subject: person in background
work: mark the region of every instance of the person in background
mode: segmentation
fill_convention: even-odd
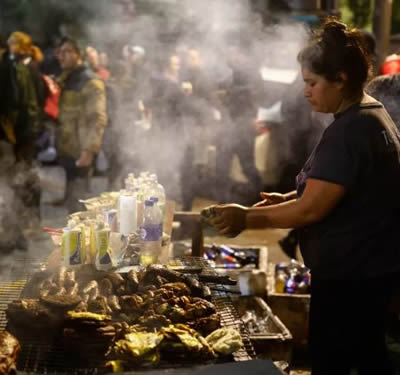
[[[180,169],[184,151],[183,128],[183,115],[184,91],[182,87],[181,76],[181,61],[178,55],[173,51],[162,57],[158,63],[158,70],[154,72],[151,78],[151,91],[148,95],[148,98],[143,100],[143,105],[141,111],[151,124],[151,128],[148,133],[148,141],[142,155],[146,155],[145,160],[150,170],[155,171],[159,178],[161,184],[165,187],[167,196],[177,201],[181,201]]]
[[[39,68],[42,73],[53,78],[59,77],[62,72],[59,61],[58,57],[59,49],[61,43],[61,39],[58,35],[51,38],[48,48],[44,50],[44,60],[40,64]]]
[[[39,48],[33,44],[31,37],[27,34],[16,30],[7,39],[8,51],[3,54],[0,65],[0,84],[2,88],[0,96],[0,121],[3,140],[13,145],[16,163],[13,169],[14,174],[13,187],[17,197],[21,200],[23,209],[20,213],[20,223],[26,233],[36,233],[40,225],[40,185],[37,170],[36,155],[37,151],[36,142],[42,129],[44,104],[46,97],[46,87],[37,66],[43,60],[43,56]]]
[[[212,84],[206,70],[205,63],[199,49],[192,47],[187,50],[183,66],[182,79],[182,87],[185,95],[183,103],[184,129],[184,155],[181,167],[181,179],[183,210],[187,212],[191,210],[193,198],[198,195],[204,192],[204,188],[207,183],[206,178],[206,170],[208,159],[208,146],[212,143],[211,138],[211,131],[213,120],[213,107],[216,100],[214,97],[215,88]]]
[[[382,103],[389,114],[393,120],[399,130],[400,130],[400,109],[399,105],[400,101],[400,73],[396,74],[386,75],[376,77],[367,84],[366,91],[367,93]]]
[[[104,68],[108,70],[109,70],[109,58],[107,53],[105,52],[100,52],[99,57],[99,65]]]
[[[330,124],[297,177],[296,190],[286,194],[276,194],[267,197],[272,205],[265,207],[248,208],[237,205],[214,206],[216,215],[212,223],[221,234],[236,235],[246,228],[298,228],[301,251],[306,265],[311,269],[312,279],[309,337],[313,375],[349,375],[352,368],[357,368],[359,374],[395,374],[385,343],[386,308],[400,277],[400,253],[398,249],[398,225],[400,214],[400,133],[382,105],[363,91],[370,72],[370,58],[361,33],[333,19],[328,19],[298,56],[305,85],[304,94],[315,111],[334,114],[335,120]]]
[[[87,61],[90,67],[101,79],[106,80],[110,78],[110,73],[108,69],[100,64],[100,60],[98,51],[93,47],[89,45],[86,49],[86,53]]]
[[[263,183],[260,175],[255,165],[254,146],[256,131],[253,124],[257,116],[257,88],[261,80],[251,63],[243,47],[233,42],[228,51],[228,63],[232,73],[231,81],[222,85],[226,93],[222,103],[225,108],[222,124],[216,137],[217,158],[216,165],[217,186],[226,186],[227,196],[219,196],[218,201],[225,202],[235,197],[245,204],[255,203],[257,192],[262,189]],[[242,170],[249,182],[240,185],[233,182],[230,177],[232,160],[235,154],[238,156]]]
[[[65,39],[60,47],[59,58],[63,73],[60,79],[61,94],[59,104],[59,122],[56,132],[56,145],[59,164],[65,168],[67,176],[66,203],[70,213],[79,210],[78,199],[84,199],[89,191],[89,178],[92,174],[96,156],[99,152],[102,144],[104,129],[107,123],[106,100],[105,86],[103,81],[92,71],[83,64],[82,53],[76,41],[69,39]]]

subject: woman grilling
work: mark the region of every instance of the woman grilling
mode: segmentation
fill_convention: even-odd
[[[397,282],[400,269],[400,254],[398,243],[398,226],[400,215],[400,137],[395,125],[382,105],[363,91],[371,68],[361,32],[329,18],[298,56],[305,85],[304,94],[315,112],[333,113],[335,119],[325,132],[298,176],[296,191],[283,195],[274,194],[265,198],[271,198],[269,206],[248,208],[236,205],[214,206],[216,216],[210,221],[222,234],[235,235],[247,228],[299,228],[301,251],[306,264],[312,271],[312,285],[310,315],[310,347],[312,358],[312,375],[349,374],[352,368],[357,368],[360,374],[393,374],[385,344],[385,311],[393,286]]]

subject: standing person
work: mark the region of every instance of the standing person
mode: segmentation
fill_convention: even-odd
[[[394,374],[385,345],[385,312],[392,290],[399,280],[400,254],[398,247],[398,224],[400,216],[400,137],[395,125],[382,105],[363,91],[370,70],[369,57],[365,49],[361,32],[330,18],[298,56],[305,85],[304,93],[315,112],[334,113],[335,119],[325,132],[297,177],[297,189],[290,194],[269,196],[271,205],[266,207],[250,208],[235,205],[217,206],[213,225],[223,234],[236,234],[247,228],[299,228],[300,246],[303,257],[312,274],[312,284],[310,314],[310,344],[313,375],[349,375],[352,367],[356,367],[360,374]]]
[[[185,94],[183,103],[184,129],[184,155],[181,166],[181,181],[183,209],[185,211],[191,210],[193,198],[198,194],[203,192],[206,181],[206,168],[208,160],[208,146],[212,143],[210,131],[212,127],[213,117],[213,112],[216,101],[214,97],[215,89],[210,79],[202,56],[199,49],[195,48],[188,49],[183,70],[182,79],[183,90]]]
[[[257,112],[256,93],[257,81],[258,77],[253,76],[250,72],[255,70],[245,53],[239,46],[233,45],[229,48],[228,57],[228,62],[232,72],[232,80],[226,87],[226,96],[223,101],[226,108],[225,114],[220,131],[216,138],[217,155],[216,166],[217,186],[226,186],[228,194],[226,197],[216,197],[221,201],[226,201],[237,195],[240,200],[245,204],[254,203],[257,192],[262,189],[263,183],[255,164],[254,149],[254,145],[256,133],[253,125]],[[231,180],[230,176],[232,159],[235,154],[238,156],[243,172],[248,181],[242,192]]]
[[[29,232],[38,230],[40,223],[40,186],[35,159],[37,150],[35,142],[40,133],[42,125],[44,104],[46,96],[45,84],[38,70],[38,64],[43,60],[43,56],[39,48],[33,45],[32,39],[29,35],[19,31],[15,31],[7,38],[8,49],[0,59],[0,84],[2,88],[0,96],[0,110],[1,138],[6,142],[14,146],[8,150],[14,149],[16,163],[13,169],[14,176],[13,187],[16,199],[20,199],[22,203],[18,206],[23,208],[19,213],[19,222],[22,227]]]
[[[89,66],[100,78],[104,80],[108,80],[110,77],[110,73],[108,69],[100,64],[100,57],[98,52],[94,47],[90,46],[89,45],[86,49],[87,63],[88,61]]]
[[[60,164],[65,168],[67,176],[66,203],[70,212],[79,210],[78,199],[86,196],[89,191],[88,182],[93,169],[95,159],[100,150],[102,144],[104,129],[107,123],[106,102],[106,96],[104,82],[93,72],[83,65],[82,54],[77,42],[71,39],[65,39],[60,47],[59,58],[63,73],[60,78],[61,94],[59,104],[59,124],[56,135],[56,146]]]
[[[156,171],[160,182],[165,187],[167,195],[172,199],[181,200],[180,183],[180,168],[183,156],[183,118],[182,120],[183,111],[184,93],[181,82],[181,62],[179,56],[173,53],[167,55],[167,59],[160,62],[160,70],[152,75],[152,91],[149,100],[144,100],[144,113],[147,118],[151,120],[151,128],[149,132],[149,140],[146,145],[146,149],[143,154],[148,155],[145,161],[145,166],[151,170]]]
[[[400,109],[399,105],[400,97],[400,73],[394,74],[379,76],[376,77],[367,84],[366,91],[367,93],[375,98],[383,104],[393,120],[399,130],[400,130]]]

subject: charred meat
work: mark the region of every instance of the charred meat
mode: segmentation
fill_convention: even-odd
[[[16,369],[16,365],[17,357],[19,353],[21,348],[19,343],[17,339],[6,331],[2,331],[4,332],[0,332],[0,375],[16,374],[17,373]]]

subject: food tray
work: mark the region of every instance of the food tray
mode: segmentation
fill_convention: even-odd
[[[40,373],[59,373],[92,374],[102,373],[105,369],[101,368],[101,364],[90,357],[90,350],[83,354],[83,358],[79,358],[66,352],[62,344],[58,342],[44,342],[31,337],[20,337],[20,341],[22,349],[17,362],[17,371]],[[9,303],[23,295],[28,297],[24,291],[25,284],[32,276],[36,272],[45,268],[45,264],[26,259],[20,259],[13,262],[10,266],[10,271],[7,281],[0,281],[0,330],[6,329],[7,323],[5,312]],[[254,359],[256,355],[248,333],[240,319],[235,309],[228,293],[223,292],[223,286],[218,286],[219,291],[212,294],[212,301],[221,317],[222,326],[237,329],[241,334],[244,346],[227,359],[220,359],[217,361],[244,361]],[[181,260],[182,264],[189,266],[201,265],[204,274],[210,274],[214,271],[205,260],[198,258],[186,258]],[[192,367],[194,363],[174,363],[162,362],[155,369],[163,369],[181,367]]]
[[[291,361],[292,349],[292,344],[293,338],[290,332],[278,317],[262,298],[251,296],[244,296],[233,299],[233,303],[238,314],[241,318],[247,311],[254,311],[257,318],[257,320],[266,319],[266,325],[263,331],[250,332],[249,335],[253,345],[259,358],[269,358],[276,361],[281,360],[289,362]]]

